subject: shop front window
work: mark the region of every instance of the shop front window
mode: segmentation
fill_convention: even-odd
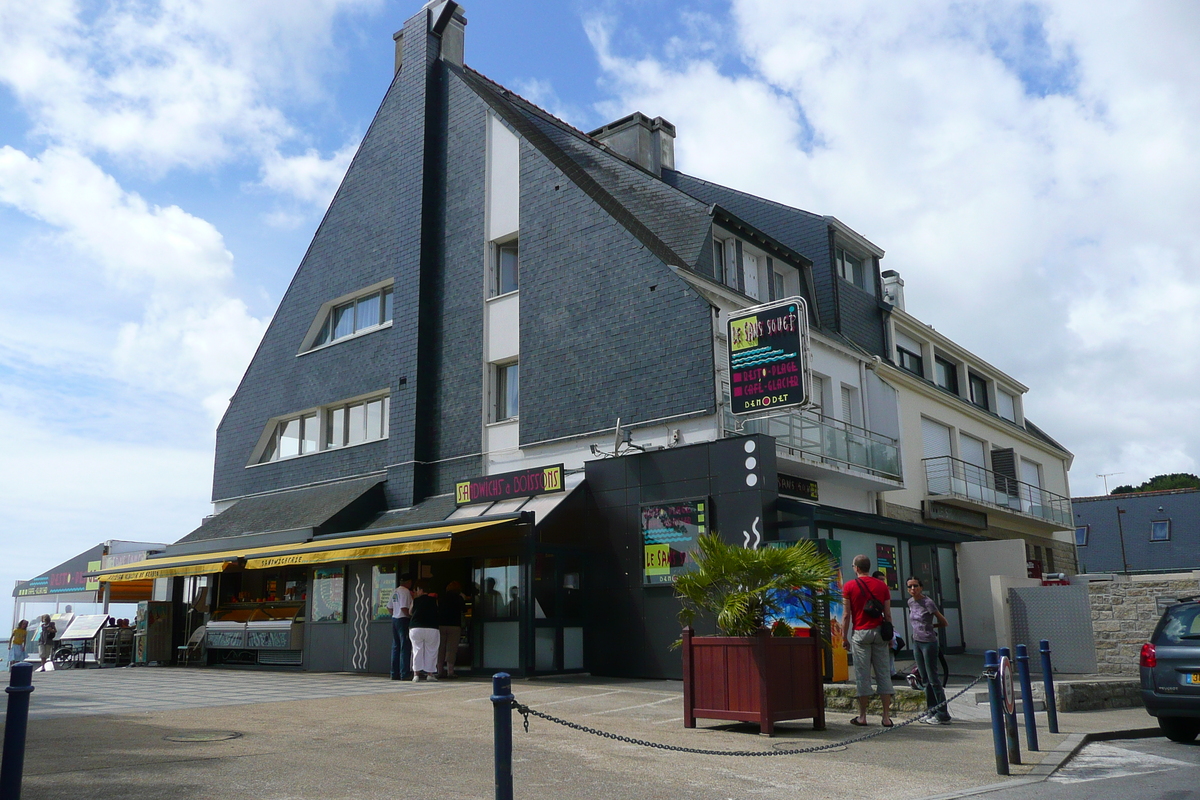
[[[518,558],[503,558],[501,559],[484,559],[482,568],[476,570],[476,582],[480,590],[479,601],[483,620],[506,619],[514,619],[519,617],[520,601],[520,574]]]

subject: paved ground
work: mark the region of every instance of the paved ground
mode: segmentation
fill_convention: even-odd
[[[167,668],[64,671],[35,674],[24,798],[213,798],[217,800],[316,798],[489,798],[493,796],[490,683],[482,680],[413,684],[372,676]],[[517,798],[654,798],[689,800],[740,798],[794,798],[798,791],[819,791],[823,799],[920,798],[997,783],[986,709],[958,702],[951,708],[958,721],[943,728],[916,724],[822,754],[756,758],[690,755],[644,748],[596,737],[534,719],[527,735],[516,718],[514,772]],[[837,742],[863,733],[849,725],[849,713],[831,712],[827,731],[813,732],[809,723],[781,724],[776,738],[758,736],[756,727],[704,721],[695,730],[682,729],[679,682],[564,678],[515,682],[517,700],[551,714],[618,734],[687,747],[765,751]],[[1042,732],[1043,752],[1059,744],[1068,732],[1146,727],[1152,723],[1142,710],[1061,715],[1063,736]],[[1013,768],[1014,778],[1028,773],[1041,754],[1026,754],[1027,765]]]

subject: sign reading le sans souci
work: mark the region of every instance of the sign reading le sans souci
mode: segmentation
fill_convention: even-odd
[[[731,403],[732,414],[746,414],[779,407],[801,406],[808,401],[804,342],[807,331],[807,315],[804,299],[797,297],[731,314],[728,325]]]

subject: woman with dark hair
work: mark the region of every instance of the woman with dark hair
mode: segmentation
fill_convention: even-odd
[[[917,666],[925,686],[927,706],[929,710],[939,706],[936,712],[929,712],[921,718],[921,722],[934,725],[949,723],[951,719],[946,702],[945,691],[938,673],[939,642],[936,628],[945,628],[949,624],[931,599],[923,594],[923,582],[915,576],[907,580],[909,617],[913,633],[913,647]]]

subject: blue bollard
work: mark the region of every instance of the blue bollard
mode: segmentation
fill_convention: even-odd
[[[0,758],[0,798],[7,800],[20,800],[30,695],[34,689],[32,682],[33,665],[23,662],[12,666],[9,685],[6,689],[8,699],[2,758]]]
[[[984,669],[992,671],[992,676],[988,681],[992,728],[997,774],[1002,775],[1009,775],[1009,768],[1004,727],[1002,701],[1000,696],[998,671],[999,661],[997,651],[988,649],[985,653]]]
[[[1040,647],[1041,662],[1045,691],[1045,701],[1048,720],[1048,729],[1050,733],[1059,733],[1052,667],[1050,653],[1050,640],[1040,640]]]
[[[1009,713],[1006,706],[1008,699],[1012,699],[1014,703],[1016,698],[1007,698],[1007,685],[1002,686],[1006,693],[1005,707],[1002,707],[1007,745],[1009,764],[1022,764],[1018,734],[1018,728],[1014,706],[1014,713]],[[1010,648],[1002,646],[999,650],[999,659],[1008,659],[1010,671],[1013,667]]]
[[[495,795],[496,800],[513,800],[512,762],[512,704],[514,697],[511,692],[511,676],[507,673],[501,672],[493,675],[493,693],[491,697],[494,707],[494,729]]]
[[[1016,659],[1023,700],[1024,717],[1026,725],[1027,747],[1030,751],[1039,751],[1035,713],[1033,707],[1031,681],[1029,666],[1029,658],[1026,645],[1018,643]]]

